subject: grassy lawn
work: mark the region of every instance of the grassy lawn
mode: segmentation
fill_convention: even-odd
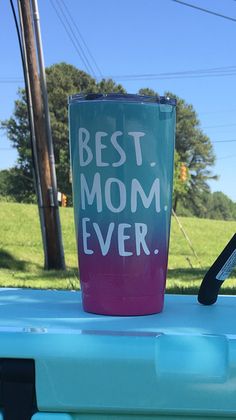
[[[61,218],[67,270],[65,271],[47,271],[43,270],[44,260],[38,214],[37,206],[11,203],[0,203],[0,216],[1,224],[0,247],[0,286],[8,286],[44,288],[61,288],[65,289],[70,288],[79,288],[79,283],[78,276],[75,237],[73,219],[73,212],[71,208],[61,209]]]
[[[167,286],[170,292],[196,293],[200,283],[205,273],[217,257],[232,236],[236,231],[236,222],[191,218],[180,218],[180,221],[188,235],[198,258],[194,256],[193,252],[184,237],[175,219],[172,220],[168,277]],[[229,279],[222,286],[221,293],[236,293],[236,270],[234,270]]]
[[[0,202],[0,286],[74,289],[79,288],[75,236],[72,208],[60,208],[67,271],[44,271],[42,246],[37,207],[32,205]],[[172,293],[197,293],[199,285],[204,274],[231,237],[236,231],[236,221],[231,222],[192,218],[180,218],[181,223],[188,235],[194,249],[197,254],[196,258],[180,229],[174,217],[172,220],[167,290]],[[230,278],[224,283],[222,293],[236,293],[236,271],[234,271]]]

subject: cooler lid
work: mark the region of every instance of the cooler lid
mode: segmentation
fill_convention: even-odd
[[[38,407],[42,411],[75,412],[134,413],[187,415],[236,415],[236,325],[235,320],[236,297],[220,296],[216,305],[208,307],[199,305],[196,296],[165,295],[165,309],[161,314],[138,317],[112,317],[83,313],[80,292],[34,290],[0,289],[0,312],[1,316],[0,331],[0,357],[34,359],[36,368],[36,390]]]

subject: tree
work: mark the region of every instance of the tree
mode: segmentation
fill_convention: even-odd
[[[176,126],[176,150],[182,163],[186,165],[189,174],[185,189],[185,194],[176,190],[174,197],[174,207],[176,211],[178,201],[181,201],[187,207],[191,206],[197,209],[199,202],[199,196],[204,192],[210,191],[207,181],[210,179],[217,179],[217,177],[211,173],[210,168],[214,165],[215,157],[212,144],[209,138],[202,132],[198,118],[193,106],[188,104],[182,99],[173,94],[168,92],[166,95],[171,97],[175,97],[177,101],[176,115],[177,119]]]
[[[189,172],[186,167],[186,180],[182,180],[181,177],[181,167],[183,164],[181,161],[179,153],[175,149],[174,168],[174,172],[173,193],[173,207],[176,212],[177,200],[179,196],[183,199],[187,195],[189,187],[188,180],[189,182]]]
[[[175,98],[177,102],[176,111],[176,128],[175,161],[174,189],[173,200],[173,207],[176,212],[178,202],[182,202],[183,207],[191,207],[198,208],[200,202],[199,195],[203,192],[210,191],[207,180],[218,178],[210,172],[209,168],[214,165],[215,157],[210,139],[204,134],[200,128],[200,124],[193,106],[188,104],[182,99],[170,92],[166,92],[165,96]],[[181,164],[185,165],[187,172],[187,178],[185,182],[181,182],[179,177]],[[139,89],[139,94],[156,96],[159,96],[157,92],[149,88]]]
[[[177,115],[176,138],[174,197],[173,203],[175,211],[178,203],[185,207],[197,209],[202,205],[201,194],[205,191],[209,191],[207,180],[214,178],[210,170],[215,158],[210,140],[201,130],[199,121],[193,107],[177,96],[167,92],[166,95],[177,99]],[[58,190],[68,195],[68,203],[71,203],[71,194],[68,131],[68,96],[77,93],[97,93],[101,92],[105,93],[116,92],[125,93],[124,87],[110,79],[104,79],[97,83],[91,76],[71,65],[64,63],[58,63],[46,69],[49,104],[57,176]],[[19,90],[19,98],[15,103],[15,108],[12,116],[9,120],[2,122],[2,126],[7,132],[8,138],[17,149],[19,154],[17,167],[11,172],[11,176],[22,177],[21,194],[16,197],[24,201],[33,196],[34,190],[32,180],[32,168],[30,142],[27,117],[26,100],[24,90]],[[179,177],[180,164],[187,165],[187,181],[181,183]],[[156,92],[148,88],[139,89],[139,94],[155,96],[160,96]]]
[[[120,84],[117,85],[112,79],[102,79],[97,85],[97,92],[104,93],[126,93],[126,92],[122,85]]]
[[[58,63],[46,69],[49,106],[56,167],[58,190],[66,194],[68,198],[68,203],[72,202],[71,195],[69,145],[68,140],[69,136],[68,129],[68,97],[76,93],[117,92],[125,92],[124,88],[120,85],[116,85],[111,79],[105,80],[104,78],[99,84],[89,75],[73,66],[65,63]],[[27,201],[25,197],[31,197],[34,193],[30,140],[27,112],[25,90],[18,90],[19,99],[15,103],[15,108],[12,116],[9,120],[2,122],[2,128],[6,130],[9,139],[18,152],[17,166],[11,174],[12,176],[16,175],[22,177],[21,188],[21,194],[16,197],[21,201]]]
[[[3,176],[5,181],[4,189],[1,189],[1,194],[14,197],[18,201],[22,201],[26,202],[30,201],[34,193],[34,188],[32,170],[32,157],[30,143],[28,120],[26,102],[26,96],[24,90],[18,89],[18,95],[19,99],[16,100],[13,114],[9,120],[1,122],[1,128],[5,130],[9,139],[14,147],[17,148],[18,154],[17,165],[16,167],[4,172]]]
[[[139,93],[139,95],[155,96],[158,96],[158,94],[153,90],[149,88],[144,88],[140,89],[138,93]]]
[[[10,169],[0,171],[0,196],[6,201],[10,200],[11,201],[30,203],[36,203],[36,198],[33,187],[34,187],[32,178],[24,174],[21,168],[14,167]]]
[[[207,197],[205,197],[205,214],[203,214],[203,217],[206,217],[212,219],[235,220],[236,216],[236,204],[228,197],[223,193],[221,192],[215,192],[211,194],[207,194]]]
[[[183,206],[181,202],[179,204],[178,211],[180,215],[185,216],[196,216],[202,218],[214,219],[223,220],[236,220],[236,204],[228,196],[221,192],[202,192],[199,196],[198,206],[196,207],[190,205],[187,209]]]
[[[176,128],[175,161],[174,184],[173,207],[176,212],[178,202],[182,202],[182,205],[187,208],[192,207],[199,210],[198,208],[201,203],[200,196],[203,192],[210,192],[207,180],[218,178],[210,172],[209,168],[214,165],[215,157],[211,141],[200,129],[200,124],[193,106],[188,104],[182,99],[170,92],[166,92],[165,96],[175,98],[177,102],[176,111]],[[187,180],[181,183],[180,174],[181,164],[185,166],[187,171]],[[148,88],[138,90],[140,94],[158,96],[156,92]]]
[[[216,219],[232,220],[236,220],[236,204],[227,196],[224,193],[220,192],[214,192],[212,195],[212,202],[210,207],[209,205],[209,210],[208,217]]]

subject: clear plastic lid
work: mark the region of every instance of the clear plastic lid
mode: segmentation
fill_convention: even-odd
[[[76,94],[69,97],[69,103],[84,101],[116,101],[129,102],[150,103],[165,104],[169,105],[176,106],[176,99],[163,96],[157,96],[159,95],[154,96],[134,94],[111,93],[106,94],[100,93],[93,93],[83,94],[79,93],[81,94]]]

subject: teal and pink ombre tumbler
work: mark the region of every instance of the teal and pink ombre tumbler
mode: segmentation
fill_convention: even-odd
[[[85,311],[99,314],[120,315],[141,315],[161,312],[163,308],[167,267],[172,199],[173,170],[175,127],[175,100],[163,97],[159,98],[146,96],[113,94],[93,94],[89,95],[75,95],[70,98],[69,105],[70,139],[74,211],[83,305]]]

